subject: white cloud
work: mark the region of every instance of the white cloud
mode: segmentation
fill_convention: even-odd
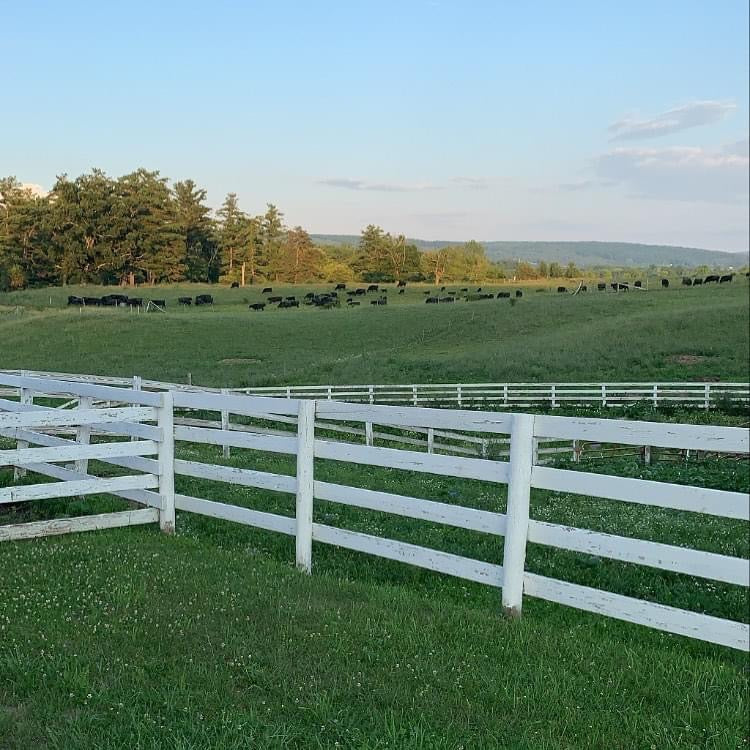
[[[691,102],[682,106],[674,108],[650,118],[642,119],[635,117],[629,117],[623,118],[609,126],[609,130],[612,135],[611,140],[630,140],[660,137],[683,131],[687,129],[704,125],[719,121],[736,109],[736,104],[732,102],[725,102],[714,100],[704,100]]]
[[[479,177],[473,177],[459,176],[451,178],[450,182],[456,185],[468,188],[474,190],[485,190],[489,187],[488,182],[485,178]]]
[[[340,188],[357,191],[392,192],[418,192],[443,189],[441,186],[432,184],[412,184],[384,183],[370,182],[365,180],[348,178],[326,178],[318,181],[318,184],[326,185],[332,187]]]
[[[712,151],[699,147],[646,148],[638,147],[630,148],[620,147],[595,158],[595,168],[600,178],[614,181],[624,186],[640,197],[723,203],[735,203],[747,200],[750,173],[746,140],[719,151]]]

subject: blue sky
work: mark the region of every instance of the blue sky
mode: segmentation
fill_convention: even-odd
[[[255,214],[274,201],[289,221],[313,232],[356,233],[367,223],[426,239],[592,239],[680,244],[741,251],[748,248],[748,2],[483,2],[435,0],[320,2],[45,2],[0,0],[0,42],[4,63],[0,172],[49,189],[58,173],[77,175],[96,166],[115,176],[144,165],[176,180],[191,177],[208,191],[210,205],[217,206],[229,190],[238,193],[242,207]]]

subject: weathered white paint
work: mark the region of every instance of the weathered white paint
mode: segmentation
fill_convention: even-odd
[[[33,404],[33,391],[27,388],[19,388],[19,402],[24,405]],[[17,481],[26,475],[26,470],[18,466],[14,468],[14,481]],[[18,441],[16,447],[20,449],[28,447],[28,443],[24,441]]]
[[[228,467],[176,459],[174,466],[175,474],[210,480],[292,494],[296,493],[296,478],[292,476],[281,475],[234,467]]]
[[[218,445],[229,445],[234,447],[289,454],[295,454],[297,447],[296,437],[284,437],[234,431],[227,431],[192,427],[176,426],[174,432],[175,440],[182,441]]]
[[[660,630],[726,646],[744,651],[750,650],[750,627],[746,624],[670,607],[550,578],[526,572],[524,576],[524,590],[526,595],[551,601],[583,610],[646,626]]]
[[[21,427],[34,427],[71,426],[87,424],[92,425],[100,425],[125,421],[139,421],[152,419],[156,417],[154,409],[146,407],[128,407],[124,408],[60,410],[43,408],[39,411],[34,411],[18,413],[6,413],[0,412],[0,427],[4,428]]]
[[[76,442],[84,446],[90,442],[91,432],[91,428],[90,424],[82,424],[77,427],[76,432]],[[88,410],[93,407],[93,399],[89,396],[80,396],[78,400],[78,409]],[[81,473],[88,473],[88,459],[84,458],[78,458],[75,463],[75,470]],[[133,441],[135,438],[131,438]]]
[[[150,508],[85,516],[73,518],[64,518],[0,526],[0,541],[16,541],[83,531],[91,531],[151,523],[158,521],[158,510]]]
[[[230,428],[230,421],[229,414],[230,414],[228,410],[221,410],[221,429],[227,432]],[[222,446],[222,457],[227,460],[230,456],[230,446],[226,444]],[[228,395],[228,389],[222,389],[222,395]]]
[[[133,443],[115,442],[90,445],[77,445],[73,443],[66,446],[38,448],[27,448],[0,451],[0,467],[42,462],[76,461],[76,466],[81,460],[96,459],[105,459],[114,457],[151,455],[157,452],[157,444],[152,441],[138,441]]]
[[[152,475],[141,475],[109,478],[100,478],[76,481],[48,483],[42,484],[0,488],[0,504],[5,504],[52,498],[58,498],[94,494],[113,493],[119,490],[140,489],[146,489],[158,486],[158,478]]]
[[[298,424],[296,478],[296,562],[297,568],[307,573],[311,573],[312,559],[313,492],[314,472],[315,438],[314,432],[316,401],[299,401]]]
[[[290,535],[295,535],[296,522],[294,518],[258,511],[251,509],[179,494],[175,494],[175,502],[177,509],[252,526],[266,530],[278,532]]]
[[[158,410],[158,427],[161,432],[161,437],[158,447],[158,463],[159,467],[158,486],[161,499],[161,508],[159,518],[159,524],[162,532],[172,534],[175,530],[175,498],[174,465],[175,456],[174,441],[174,429],[173,418],[174,410],[172,393],[168,391],[161,394],[162,403]]]
[[[529,515],[530,495],[535,417],[531,415],[517,414],[513,416],[508,477],[508,493],[503,561],[504,579],[503,578],[502,604],[504,612],[511,617],[520,617],[522,607],[523,583]]]

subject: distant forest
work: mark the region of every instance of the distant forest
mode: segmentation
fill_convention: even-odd
[[[580,270],[574,262],[513,260],[491,260],[483,246],[475,241],[423,250],[402,235],[392,235],[371,224],[349,242],[314,240],[303,227],[287,227],[282,212],[270,203],[263,214],[252,216],[240,210],[236,194],[230,193],[215,213],[206,203],[206,191],[189,179],[172,183],[158,172],[141,169],[115,179],[96,169],[73,180],[61,175],[48,195],[37,196],[13,177],[0,179],[0,291],[50,285],[81,284],[131,285],[173,282],[308,283],[362,281],[478,282],[507,279],[607,277],[614,271]]]

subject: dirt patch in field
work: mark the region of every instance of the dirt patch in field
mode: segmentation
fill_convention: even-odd
[[[688,366],[698,364],[703,362],[708,358],[704,356],[688,354],[682,354],[680,355],[675,355],[668,358],[669,363],[670,362]]]
[[[257,364],[262,362],[262,360],[255,358],[228,358],[220,360],[219,364],[228,364],[232,365],[237,364]]]

